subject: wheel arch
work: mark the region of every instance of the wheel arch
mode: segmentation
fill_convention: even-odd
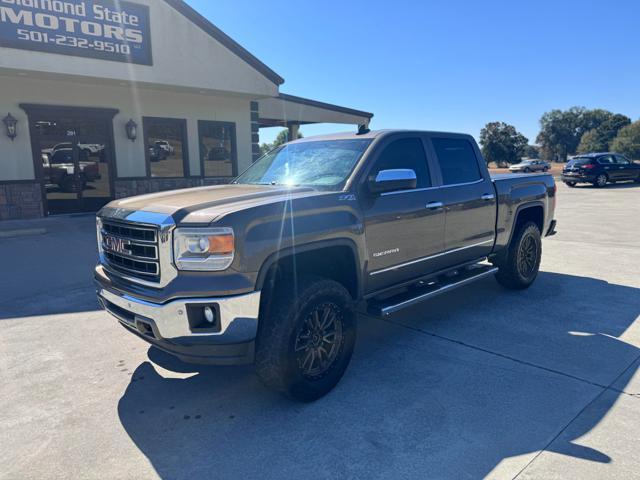
[[[528,221],[533,221],[538,227],[541,233],[541,236],[544,236],[545,216],[544,204],[540,201],[533,202],[529,202],[518,207],[514,216],[512,227],[507,245],[510,245],[513,238],[519,226]]]
[[[256,290],[268,290],[272,288],[278,271],[302,273],[311,273],[335,280],[344,285],[354,299],[360,298],[362,293],[362,274],[360,266],[360,260],[356,244],[350,239],[345,238],[320,241],[288,248],[272,253],[263,263],[259,271],[256,284]],[[333,261],[326,261],[330,257]]]

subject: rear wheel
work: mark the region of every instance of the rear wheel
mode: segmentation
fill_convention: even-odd
[[[531,172],[530,167],[529,169],[528,167],[524,169],[525,174],[526,173],[530,173]]]
[[[605,186],[606,186],[608,179],[606,175],[604,174],[599,174],[596,178],[594,182],[594,186],[601,188]]]
[[[565,182],[565,183],[567,186],[572,188],[576,186],[576,182]]]
[[[354,349],[356,334],[356,319],[350,294],[340,283],[318,277],[307,277],[300,280],[296,289],[293,283],[279,286],[269,308],[265,308],[266,314],[261,323],[256,345],[256,372],[266,386],[296,400],[307,402],[313,401],[327,394],[340,380],[348,365]]]
[[[542,250],[541,233],[537,225],[533,222],[528,222],[520,225],[504,255],[501,259],[493,261],[499,269],[496,275],[496,280],[503,286],[510,289],[526,289],[533,283],[537,276],[540,264]]]

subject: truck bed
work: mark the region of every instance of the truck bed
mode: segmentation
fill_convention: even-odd
[[[503,249],[509,242],[511,233],[514,227],[513,223],[519,209],[524,206],[532,206],[539,205],[542,216],[542,236],[546,234],[554,217],[555,203],[555,184],[553,176],[548,173],[530,173],[514,174],[509,173],[491,175],[498,199],[498,207],[496,225],[496,249]]]

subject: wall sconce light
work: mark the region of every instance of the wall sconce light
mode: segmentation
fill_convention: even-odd
[[[16,138],[17,134],[17,121],[10,113],[2,120],[6,127],[6,134],[12,141]]]
[[[125,126],[127,138],[133,142],[136,140],[137,136],[137,126],[136,122],[132,119],[130,119]]]

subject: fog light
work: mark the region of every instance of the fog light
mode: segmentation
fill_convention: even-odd
[[[208,323],[214,323],[215,321],[215,314],[212,308],[208,306],[204,307],[204,316]]]

